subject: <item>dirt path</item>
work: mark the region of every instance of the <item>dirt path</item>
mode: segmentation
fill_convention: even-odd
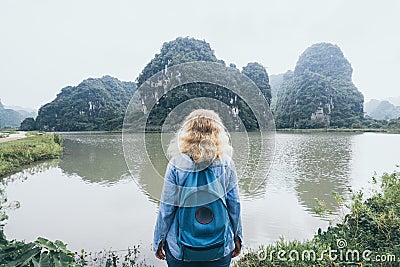
[[[22,131],[17,132],[19,133],[14,134],[10,134],[8,137],[4,138],[0,138],[0,143],[1,143],[14,140],[21,139],[26,137],[26,132]]]

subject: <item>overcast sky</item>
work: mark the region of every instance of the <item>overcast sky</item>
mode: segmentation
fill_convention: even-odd
[[[133,1],[67,0],[63,1],[47,0],[0,0],[0,97],[3,104],[37,108],[54,99],[59,91],[67,85],[75,85],[89,77],[100,77],[107,74],[127,81],[134,81],[141,70],[160,49],[163,43],[179,36],[188,36],[207,40],[215,51],[217,57],[228,63],[235,63],[240,69],[249,62],[257,61],[265,66],[269,74],[277,74],[293,69],[300,54],[309,46],[318,42],[330,42],[338,45],[352,65],[354,83],[367,99],[400,96],[398,77],[400,69],[400,1],[333,0],[329,1],[319,0],[231,1],[213,0],[191,1],[159,0]]]

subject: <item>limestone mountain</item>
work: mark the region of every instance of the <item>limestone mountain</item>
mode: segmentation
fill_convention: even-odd
[[[369,100],[369,101],[364,103],[364,110],[366,113],[368,115],[376,109],[381,102],[381,100],[373,99]]]
[[[271,74],[269,77],[269,81],[271,89],[271,109],[274,110],[276,105],[278,93],[279,89],[284,81],[284,77],[287,77],[293,74],[291,70],[289,70],[285,73],[275,74]]]
[[[122,123],[126,108],[136,89],[136,84],[132,82],[124,82],[110,76],[104,76],[101,78],[90,78],[83,81],[77,86],[68,86],[62,89],[61,91],[53,101],[43,106],[39,109],[35,124],[36,128],[40,130],[51,131],[71,131],[94,130],[112,130],[122,128]]]
[[[350,127],[354,124],[359,123],[363,118],[363,105],[364,99],[362,94],[357,89],[352,81],[352,68],[349,62],[344,56],[340,48],[336,45],[328,43],[319,43],[313,45],[305,50],[299,58],[294,71],[291,77],[287,77],[281,85],[278,94],[275,115],[276,123],[278,128],[309,128],[332,127]]]
[[[220,62],[221,64],[225,64],[223,60],[218,60],[215,55],[213,50],[211,48],[210,44],[203,40],[198,40],[194,38],[184,37],[179,37],[174,40],[169,42],[165,42],[162,46],[160,53],[157,53],[154,57],[144,68],[140,74],[137,79],[137,83],[138,87],[153,75],[169,66],[173,66],[179,64],[195,61],[203,61]]]
[[[153,101],[157,94],[151,90],[157,90],[151,86],[141,99],[142,104],[144,108],[143,112],[146,113],[147,108],[151,108],[146,123],[147,129],[159,130],[173,109],[184,102],[192,99],[205,97],[214,99],[221,104],[221,110],[223,105],[229,117],[238,116],[246,129],[256,129],[258,126],[254,116],[251,110],[243,100],[230,90],[214,84],[199,82],[182,85],[174,88],[161,96],[154,107],[150,107],[149,102]],[[196,61],[205,61],[218,63],[225,66],[225,62],[216,57],[210,45],[205,41],[187,37],[184,38],[180,37],[172,41],[164,43],[161,48],[160,53],[155,54],[154,58],[146,65],[137,79],[138,87],[142,85],[145,81],[155,74],[161,71],[165,73],[169,73],[169,68],[178,64]],[[246,75],[259,87],[267,101],[270,101],[271,97],[268,75],[265,69],[261,64],[255,62],[249,64],[243,68],[242,73]],[[180,107],[180,114],[187,114],[192,109],[198,108],[198,102],[193,102],[191,106]],[[238,129],[239,125],[235,123],[231,124],[227,123],[226,127]],[[240,72],[234,64],[230,64],[230,69]],[[167,81],[160,81],[160,88],[164,83]],[[176,123],[181,122],[177,118]],[[154,87],[159,86],[154,83]]]
[[[374,119],[380,120],[384,120],[395,119],[400,117],[400,106],[396,106],[388,101],[386,100],[380,100],[372,99],[366,103],[365,106],[365,110],[368,116],[369,116]]]

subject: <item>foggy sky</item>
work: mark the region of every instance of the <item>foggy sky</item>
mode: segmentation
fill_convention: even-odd
[[[188,36],[206,40],[214,50],[217,57],[228,63],[235,63],[240,69],[249,62],[257,61],[266,67],[268,74],[278,74],[294,68],[296,62],[301,53],[313,43],[328,42],[338,44],[353,67],[353,81],[366,99],[399,96],[398,75],[400,68],[400,1],[324,0],[225,1],[219,0],[183,1],[138,1],[62,0],[58,1],[30,0],[0,0],[0,97],[3,104],[37,108],[55,98],[62,88],[68,85],[76,85],[86,78],[110,75],[126,81],[134,81],[142,69],[160,49],[163,43],[181,36]]]

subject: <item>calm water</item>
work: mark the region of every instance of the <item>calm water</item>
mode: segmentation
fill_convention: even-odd
[[[125,163],[120,134],[64,133],[64,154],[62,159],[44,162],[4,179],[8,199],[20,201],[20,208],[10,211],[5,233],[9,239],[22,239],[31,241],[41,236],[54,240],[59,239],[67,243],[70,249],[94,251],[111,248],[117,250],[138,244],[142,245],[142,253],[152,259],[150,247],[162,184],[162,180],[157,177],[157,172],[162,175],[167,161],[163,155],[156,134],[146,136],[147,147],[154,167],[145,160],[140,149],[130,155],[131,174]],[[340,214],[340,209],[332,196],[333,190],[344,196],[348,196],[347,188],[359,189],[372,187],[369,183],[374,173],[392,172],[399,163],[400,135],[369,133],[356,134],[344,133],[312,133],[308,134],[278,133],[273,137],[266,137],[264,144],[269,150],[262,154],[263,160],[258,160],[260,138],[256,135],[239,133],[231,137],[236,152],[235,159],[238,170],[243,209],[243,228],[246,244],[250,247],[272,242],[282,236],[289,240],[294,239],[302,240],[312,237],[319,227],[326,228],[331,218],[322,218],[314,214],[315,198],[322,199],[335,214]],[[159,261],[149,260],[154,264],[163,266]],[[131,139],[134,143],[136,137],[132,134]]]

